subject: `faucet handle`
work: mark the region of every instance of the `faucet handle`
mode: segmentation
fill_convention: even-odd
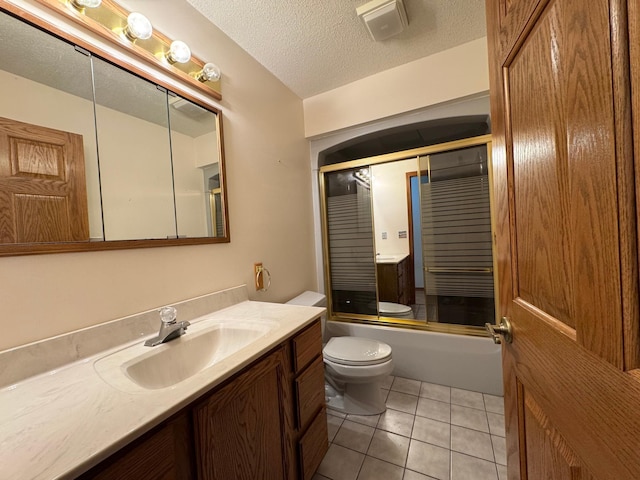
[[[174,307],[168,306],[167,306],[160,309],[159,312],[161,319],[161,320],[164,324],[171,323],[175,322],[177,315],[177,311]]]

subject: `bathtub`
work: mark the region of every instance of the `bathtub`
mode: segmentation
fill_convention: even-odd
[[[392,327],[328,321],[326,325],[326,333],[328,337],[337,336],[356,336],[375,339],[387,343],[392,347],[394,364],[393,375],[438,384],[495,395],[503,395],[501,356],[501,347],[488,338],[413,330]]]

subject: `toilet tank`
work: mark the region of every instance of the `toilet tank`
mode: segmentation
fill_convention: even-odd
[[[306,291],[285,303],[289,304],[305,306],[311,306],[326,307],[326,296],[320,293],[311,291]]]
[[[326,296],[321,293],[310,291],[306,291],[285,303],[287,304],[305,306],[326,307]],[[326,315],[323,314],[321,317],[321,329],[322,333],[323,343],[327,341],[325,337],[325,331]]]

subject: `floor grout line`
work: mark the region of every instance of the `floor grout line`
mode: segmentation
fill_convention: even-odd
[[[496,461],[496,451],[493,444],[492,436],[504,439],[502,435],[491,433],[491,428],[489,424],[489,413],[504,417],[503,413],[487,411],[487,402],[483,394],[483,409],[468,405],[462,405],[458,403],[444,401],[400,391],[391,389],[390,391],[417,398],[416,407],[414,413],[387,407],[387,410],[412,416],[410,435],[406,435],[392,430],[394,424],[390,425],[388,430],[379,427],[382,417],[382,413],[374,424],[361,422],[348,418],[339,412],[335,412],[333,416],[339,419],[333,438],[334,441],[346,420],[359,425],[370,427],[373,431],[364,453],[344,445],[337,444],[333,441],[329,442],[329,447],[334,445],[362,455],[362,461],[357,470],[356,477],[352,480],[369,480],[364,478],[359,478],[362,473],[367,457],[377,460],[401,469],[402,478],[403,480],[407,470],[424,475],[427,474],[406,467],[412,442],[416,442],[448,450],[449,460],[449,475],[448,480],[453,480],[454,470],[454,453],[493,464],[495,473],[495,478],[499,479],[499,472],[503,466]],[[408,440],[406,452],[404,456],[404,462],[402,466],[368,453],[377,432],[389,433]],[[493,461],[462,451],[453,449],[453,439],[452,430],[453,426],[463,429],[487,435],[489,439]],[[424,418],[432,421],[449,425],[449,449],[436,444],[414,438],[417,417]],[[456,406],[484,412],[484,417],[489,432],[466,426],[452,424],[452,406]],[[417,414],[417,406],[421,398],[449,405],[448,422],[439,419]],[[390,385],[392,388],[396,378],[401,379],[405,377],[394,377]],[[422,391],[422,384],[427,382],[421,382],[419,393]],[[331,408],[326,412],[332,416]]]

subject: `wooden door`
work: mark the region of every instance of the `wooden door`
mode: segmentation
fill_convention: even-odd
[[[496,235],[500,288],[500,313],[512,321],[513,342],[503,347],[509,479],[583,479],[640,480],[640,380],[638,352],[638,270],[632,124],[631,96],[629,64],[628,15],[636,10],[635,0],[629,2],[629,13],[625,0],[487,0],[497,228]]]
[[[89,241],[88,213],[82,135],[47,128],[0,117],[0,244],[19,243],[75,241]]]

